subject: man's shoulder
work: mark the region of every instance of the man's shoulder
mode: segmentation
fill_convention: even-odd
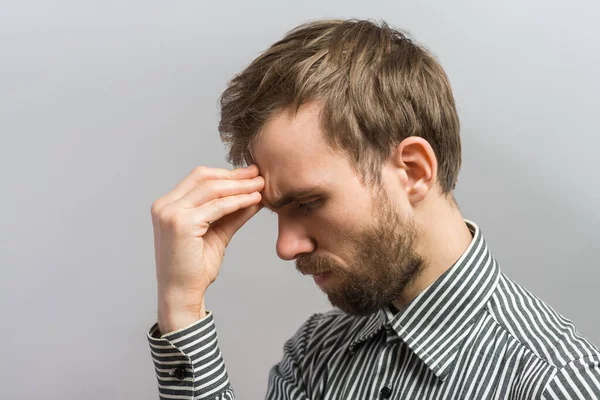
[[[600,357],[600,350],[592,343],[578,332],[572,321],[564,317],[547,303],[525,288],[502,273],[496,291],[490,299],[486,308],[492,317],[518,344],[555,367],[561,368],[572,361],[587,356]]]

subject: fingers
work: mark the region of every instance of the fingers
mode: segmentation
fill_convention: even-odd
[[[152,206],[152,214],[157,215],[159,211],[167,205],[172,203],[179,199],[196,187],[202,182],[209,180],[220,179],[226,180],[249,179],[256,177],[258,173],[258,167],[254,164],[246,168],[242,168],[231,170],[201,166],[196,167],[191,173],[180,182],[169,192],[155,201]]]
[[[194,225],[201,227],[205,226],[216,221],[220,221],[223,217],[227,216],[239,210],[258,204],[263,197],[257,192],[253,192],[251,193],[241,194],[218,198],[210,201],[204,204],[193,211],[193,220]],[[223,223],[219,223],[222,227]]]
[[[250,219],[264,207],[260,202],[250,206],[239,210],[221,218],[218,222],[211,224],[211,228],[220,236],[223,241],[224,238],[227,245],[231,239],[238,230]]]
[[[202,182],[196,187],[191,190],[181,198],[173,203],[173,206],[186,209],[198,207],[218,198],[243,194],[249,194],[253,192],[260,192],[264,187],[264,177],[258,176],[252,179],[230,180],[210,180]]]

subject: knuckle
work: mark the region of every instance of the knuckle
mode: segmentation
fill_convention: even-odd
[[[203,192],[207,193],[211,195],[222,195],[224,190],[230,185],[230,181],[216,180],[205,180],[198,185],[199,190]]]
[[[194,190],[194,193],[201,194],[206,198],[205,202],[209,201],[211,198],[215,197],[217,191],[216,190],[214,181],[203,181],[198,184]]]
[[[158,215],[158,211],[159,209],[156,203],[153,203],[150,210],[151,214],[151,215],[153,218],[157,216]]]
[[[206,166],[202,165],[200,166],[196,166],[192,171],[192,175],[198,180],[204,180],[211,176],[223,176],[227,179],[234,179],[234,171],[230,170],[223,169],[217,168],[213,168]]]
[[[215,199],[212,205],[213,207],[216,211],[222,211],[224,208],[226,204],[226,198],[217,198],[219,199]]]
[[[206,177],[209,169],[205,166],[197,166],[193,169],[192,174],[198,179],[202,179]]]
[[[160,211],[162,208],[163,204],[160,198],[152,204],[151,209],[151,215],[155,217],[159,215]]]
[[[212,205],[213,209],[216,213],[221,214],[225,212],[230,202],[230,198],[224,197],[214,200]]]
[[[160,210],[157,215],[157,219],[161,226],[166,226],[164,227],[172,226],[173,222],[173,221],[176,217],[176,213],[174,209],[171,207],[167,206]]]

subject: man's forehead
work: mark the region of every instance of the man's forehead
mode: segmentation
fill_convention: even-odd
[[[259,169],[259,173],[265,180],[265,186],[262,193],[263,199],[263,204],[270,209],[278,209],[282,206],[302,197],[307,197],[313,193],[324,190],[336,170],[336,157],[328,148],[319,131],[318,119],[314,107],[302,107],[297,114],[289,113],[280,113],[269,121],[253,144],[253,160]]]
[[[301,168],[305,169],[320,163],[320,159],[330,151],[322,136],[318,115],[314,105],[302,105],[296,114],[290,110],[281,111],[270,119],[261,130],[251,145],[254,160],[261,170],[265,168],[277,168],[286,167],[284,171],[291,170],[290,173],[298,173],[297,169]]]
[[[263,150],[253,158],[253,163],[257,165],[260,175],[266,180],[266,186],[270,189],[285,190],[283,189],[291,190],[298,186],[305,186],[316,185],[327,179],[330,172],[336,169],[335,165],[336,161],[331,155],[313,152],[293,151],[287,151],[287,149],[274,149],[274,151]]]
[[[322,169],[309,163],[306,166],[299,163],[300,159],[293,162],[273,163],[262,164],[259,160],[255,160],[255,163],[258,167],[259,173],[265,180],[265,186],[262,192],[265,205],[270,206],[276,206],[277,200],[287,197],[293,196],[297,197],[311,190],[314,191],[325,188],[328,176]]]

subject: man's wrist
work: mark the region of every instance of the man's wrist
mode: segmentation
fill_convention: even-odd
[[[161,336],[167,333],[170,333],[186,327],[206,317],[206,310],[203,302],[199,310],[193,311],[188,310],[184,311],[179,310],[175,311],[168,311],[162,310],[159,306],[158,319],[158,326]]]

